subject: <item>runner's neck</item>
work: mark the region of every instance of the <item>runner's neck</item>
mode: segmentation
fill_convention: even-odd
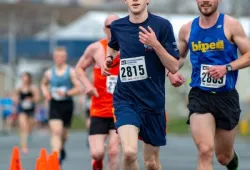
[[[217,11],[218,12],[214,12],[211,16],[208,16],[208,17],[201,14],[200,17],[199,23],[202,28],[209,28],[215,25],[219,17],[220,13]]]
[[[65,62],[64,64],[60,65],[56,65],[56,69],[57,71],[61,71],[66,69],[67,65]]]
[[[30,89],[32,85],[28,83],[29,84],[23,83],[22,84],[21,88],[27,90],[25,89]]]
[[[137,24],[142,23],[148,18],[148,12],[146,7],[142,12],[143,13],[141,13],[137,15],[135,15],[130,12],[129,14],[129,18],[130,22]]]

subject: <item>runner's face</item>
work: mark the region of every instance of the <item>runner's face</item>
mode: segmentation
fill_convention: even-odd
[[[210,16],[217,11],[219,3],[220,3],[220,0],[196,0],[197,2],[198,7],[200,12],[201,12],[201,14],[208,17]]]
[[[28,84],[30,80],[28,75],[27,74],[23,74],[21,78],[21,79],[24,84]]]
[[[56,65],[61,65],[65,63],[66,61],[67,55],[65,51],[62,50],[58,51],[60,50],[56,51],[55,50],[53,57],[54,61]]]
[[[141,14],[147,7],[147,3],[148,4],[150,0],[125,0],[125,2],[127,5],[129,10],[132,14],[137,15]]]

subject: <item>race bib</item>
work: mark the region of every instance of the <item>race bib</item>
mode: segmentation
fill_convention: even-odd
[[[114,93],[115,85],[116,87],[118,77],[113,75],[111,75],[107,77],[106,85],[107,91],[108,93],[113,94]]]
[[[62,91],[60,92],[65,93],[67,90],[67,88],[63,86],[64,87],[55,87],[51,88],[51,94],[53,99],[58,100],[64,100],[65,98],[65,96],[61,96],[59,95],[59,91]]]
[[[145,57],[143,56],[139,57],[135,57],[133,58],[121,59],[120,62],[120,78],[121,82],[127,82],[143,80],[147,78],[147,71],[145,61]]]
[[[226,76],[225,74],[222,78],[218,79],[213,79],[207,72],[209,68],[210,67],[213,65],[208,65],[202,64],[201,67],[200,77],[201,79],[201,84],[199,84],[203,87],[214,88],[219,88],[224,86],[226,82]]]
[[[30,101],[25,100],[23,101],[22,101],[21,105],[23,109],[31,109],[33,105],[34,104]]]

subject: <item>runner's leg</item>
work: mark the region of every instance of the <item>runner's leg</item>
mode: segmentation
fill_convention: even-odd
[[[123,125],[118,128],[118,133],[121,141],[122,151],[123,152],[122,161],[123,170],[139,170],[139,165],[137,160],[138,144],[138,136],[139,130],[136,126],[132,125]]]
[[[159,159],[159,155],[160,147],[155,147],[151,145],[147,144],[144,143],[143,146],[143,151],[144,163],[146,170],[162,170],[161,164]]]
[[[197,147],[198,151],[198,163],[197,170],[213,170],[213,166],[212,161],[213,163],[214,146],[215,130],[215,120],[212,114],[208,113],[205,114],[193,113],[190,118],[190,124],[192,136]]]
[[[120,142],[119,137],[115,130],[110,130],[109,133],[109,138],[108,153],[108,157],[109,161],[108,166],[108,170],[119,170],[120,168],[119,154],[120,152]]]

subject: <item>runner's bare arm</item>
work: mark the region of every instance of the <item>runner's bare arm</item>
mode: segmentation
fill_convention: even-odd
[[[75,69],[76,75],[76,76],[85,87],[90,87],[94,86],[92,84],[87,77],[86,73],[86,69],[93,64],[95,63],[94,58],[95,52],[97,48],[97,44],[90,44],[92,45],[88,46],[84,53],[76,65]]]
[[[179,62],[179,70],[183,67],[188,51],[188,41],[187,43],[189,36],[192,22],[190,22],[185,24],[180,28],[180,29],[178,37],[178,45],[180,57]],[[167,76],[169,76],[171,74],[167,69]]]
[[[232,39],[233,41],[237,46],[242,55],[241,57],[234,61],[229,64],[231,65],[233,70],[237,70],[242,69],[246,67],[250,66],[250,42],[242,26],[239,21],[235,20],[237,19],[230,18],[228,22],[227,28],[230,28],[230,31],[232,35]]]
[[[32,89],[34,95],[33,99],[35,103],[39,102],[40,98],[40,94],[39,90],[37,86],[33,86]]]
[[[98,48],[95,53],[94,58],[95,63],[95,67],[101,68],[103,64],[104,63],[107,56],[106,55],[108,54],[105,54],[105,51],[101,43],[98,43],[99,47],[98,45]]]
[[[72,96],[80,94],[81,90],[81,86],[79,81],[77,77],[76,78],[76,74],[75,69],[71,69],[70,72],[70,74],[71,80],[73,84],[73,88],[66,92],[67,94],[67,96]]]
[[[187,38],[190,32],[191,26],[191,22],[188,23],[183,25],[180,29],[178,39],[178,46],[180,55],[179,64],[179,68],[180,70],[183,66],[188,52],[188,45]]]
[[[188,51],[188,41],[191,28],[192,21],[188,23],[184,24],[181,28],[179,32],[178,39],[178,45],[180,57],[179,62],[179,69],[181,69],[184,64]],[[171,83],[174,87],[178,87],[182,85],[185,81],[185,79],[178,71],[176,74],[172,74],[169,72],[167,72],[167,75]]]
[[[40,87],[41,85],[41,90],[44,97],[46,97],[49,93],[50,95],[49,88],[49,77],[51,73],[51,70],[47,70],[44,74],[43,78],[42,79],[41,83]]]
[[[103,62],[102,69],[102,74],[107,76],[111,74],[110,73],[109,70],[111,66],[113,63],[114,58],[118,55],[120,47],[117,37],[115,30],[115,26],[111,25],[111,30],[110,28],[111,34],[111,39],[108,44],[107,52],[107,56],[104,63]]]

